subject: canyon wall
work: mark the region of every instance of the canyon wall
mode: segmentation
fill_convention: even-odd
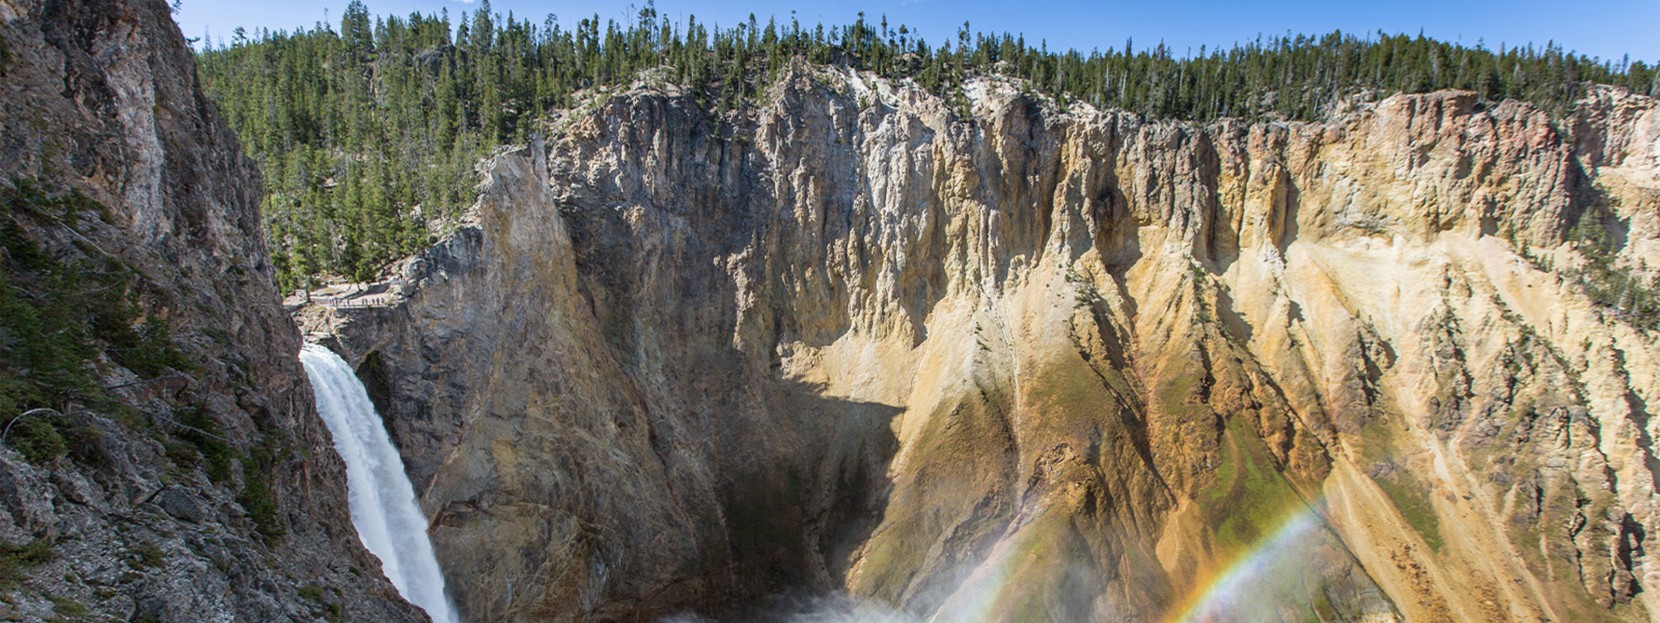
[[[32,287],[61,282],[96,307],[134,305],[145,332],[180,357],[150,370],[124,366],[134,345],[86,341],[96,385],[26,417],[69,435],[67,455],[27,457],[15,449],[31,424],[9,411],[0,465],[0,618],[7,620],[207,621],[426,620],[381,577],[379,563],[362,549],[347,517],[345,478],[296,357],[302,341],[277,296],[259,217],[260,185],[256,169],[198,87],[192,54],[162,0],[0,0],[0,223],[9,279],[30,270],[69,281],[0,282],[19,310],[50,307]],[[0,391],[28,381],[0,374]],[[99,334],[129,335],[132,327],[99,327]],[[70,313],[109,318],[107,310],[81,309]],[[9,350],[24,336],[0,332]],[[28,320],[11,316],[4,327]]]
[[[1614,268],[1643,276],[1660,263],[1660,112],[1652,100],[1600,89],[1562,123],[1522,103],[1487,104],[1464,92],[1403,95],[1341,107],[1320,123],[1177,123],[1032,98],[1012,82],[972,81],[969,117],[914,89],[839,70],[796,66],[752,107],[715,114],[669,83],[598,93],[542,124],[540,139],[490,159],[470,219],[427,251],[402,263],[370,306],[312,305],[301,322],[354,362],[386,417],[433,524],[434,545],[467,620],[645,620],[680,611],[735,617],[779,591],[841,591],[935,620],[1146,620],[1183,616],[1268,620],[1647,620],[1656,609],[1656,457],[1648,404],[1660,394],[1657,333],[1587,294],[1586,231],[1606,233]]]

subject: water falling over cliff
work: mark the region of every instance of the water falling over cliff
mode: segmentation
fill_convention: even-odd
[[[315,391],[318,409],[332,434],[335,448],[347,465],[349,500],[352,521],[365,547],[382,561],[384,573],[405,599],[424,609],[435,623],[454,623],[460,619],[445,593],[444,581],[426,532],[427,522],[416,503],[412,485],[403,470],[401,459],[365,390],[346,361],[324,347],[308,344],[303,349],[300,357]]]

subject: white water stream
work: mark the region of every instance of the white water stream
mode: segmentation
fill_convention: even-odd
[[[318,410],[332,434],[334,447],[347,466],[349,507],[352,521],[364,546],[381,560],[385,575],[405,599],[425,610],[434,623],[458,623],[460,618],[445,592],[445,584],[426,531],[428,522],[416,503],[415,493],[381,419],[349,364],[327,348],[307,343],[299,356],[315,392]]]

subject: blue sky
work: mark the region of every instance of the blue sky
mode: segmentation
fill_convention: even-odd
[[[1218,0],[1069,2],[964,0],[798,0],[787,2],[720,0],[658,0],[659,13],[675,18],[696,15],[700,21],[730,25],[754,13],[763,23],[770,14],[787,23],[792,11],[804,23],[847,24],[862,9],[872,21],[886,13],[891,24],[907,23],[935,44],[951,38],[966,19],[976,31],[1024,33],[1030,44],[1046,39],[1051,49],[1120,47],[1132,37],[1138,50],[1165,41],[1178,55],[1202,45],[1217,46],[1255,38],[1259,34],[1349,32],[1425,33],[1438,38],[1472,44],[1482,39],[1490,47],[1554,41],[1569,49],[1615,61],[1626,54],[1652,63],[1660,59],[1660,0],[1475,0],[1387,0],[1371,2],[1290,0],[1250,2]],[[177,19],[186,37],[208,34],[228,41],[235,26],[293,29],[329,18],[335,23],[348,0],[183,0]],[[640,3],[581,0],[492,0],[493,11],[539,22],[551,12],[565,25],[597,13],[604,19],[626,20]],[[447,7],[453,17],[476,8],[476,0],[364,0],[372,13],[406,15],[412,11],[435,12]]]

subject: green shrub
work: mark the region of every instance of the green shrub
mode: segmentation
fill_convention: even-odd
[[[104,406],[117,405],[100,385],[92,363],[102,355],[142,376],[157,376],[169,369],[187,369],[187,360],[173,342],[167,324],[153,314],[146,314],[137,293],[141,278],[121,260],[105,254],[74,230],[85,213],[91,212],[108,221],[108,209],[76,192],[49,194],[28,180],[16,180],[9,189],[0,184],[0,418],[32,408],[78,402]],[[49,248],[40,241],[54,238],[78,241]]]
[[[50,410],[33,410],[14,416],[6,442],[21,453],[31,463],[43,463],[67,455],[76,461],[86,465],[103,466],[109,463],[100,443],[103,435],[101,431],[85,423],[69,418]]]
[[[259,469],[246,470],[247,482],[237,499],[248,513],[261,537],[270,540],[280,537],[285,533],[278,516],[278,506],[274,493],[270,487],[268,477]]]
[[[325,602],[326,594],[322,587],[315,585],[307,585],[300,588],[298,592],[301,597],[314,602],[321,604]]]
[[[1432,501],[1433,489],[1425,483],[1404,470],[1397,470],[1386,476],[1373,479],[1408,523],[1424,540],[1426,545],[1435,551],[1440,551],[1444,542],[1442,537],[1438,518]]]
[[[12,54],[9,43],[3,36],[0,36],[0,76],[4,76],[12,61]]]
[[[31,415],[16,420],[6,441],[32,463],[43,463],[65,455],[68,451],[67,443],[55,424],[47,418],[56,416]]]
[[[21,579],[24,570],[51,562],[56,557],[49,543],[42,540],[36,540],[21,546],[15,546],[7,544],[0,544],[0,589],[6,589],[14,585]]]
[[[300,596],[325,608],[328,621],[338,621],[342,619],[343,609],[339,601],[329,599],[326,591],[323,587],[316,585],[306,585],[298,590]]]
[[[193,468],[201,462],[202,455],[190,443],[168,441],[163,443],[164,454],[172,464],[185,468]]]
[[[89,609],[83,604],[71,598],[65,597],[51,597],[50,600],[52,602],[54,611],[57,615],[71,617],[80,617],[85,616],[89,613]]]
[[[229,482],[233,476],[232,462],[236,457],[236,451],[221,437],[217,420],[199,405],[183,411],[179,422],[185,426],[180,431],[178,436],[192,445],[199,453],[204,462],[207,475],[214,482],[223,484]]]
[[[131,550],[137,557],[136,561],[139,566],[143,568],[150,569],[162,567],[165,563],[166,559],[166,554],[160,547],[152,543],[145,542],[131,548]]]
[[[263,437],[259,444],[250,448],[247,455],[242,460],[245,484],[237,500],[249,514],[259,535],[268,541],[284,536],[285,532],[279,513],[280,508],[274,490],[271,485],[271,477],[282,458],[293,454],[284,434],[267,420],[256,419],[255,423]]]
[[[62,417],[58,422],[58,431],[67,444],[70,458],[83,465],[98,467],[104,467],[110,464],[109,456],[104,453],[102,444],[103,432],[89,424]]]
[[[1593,301],[1636,326],[1648,330],[1660,330],[1660,285],[1643,274],[1642,270],[1635,271],[1618,263],[1618,245],[1610,228],[1610,222],[1614,217],[1604,206],[1595,206],[1584,214],[1570,232],[1569,238],[1574,247],[1585,259],[1583,266],[1567,271],[1567,276],[1579,283],[1585,292]]]

